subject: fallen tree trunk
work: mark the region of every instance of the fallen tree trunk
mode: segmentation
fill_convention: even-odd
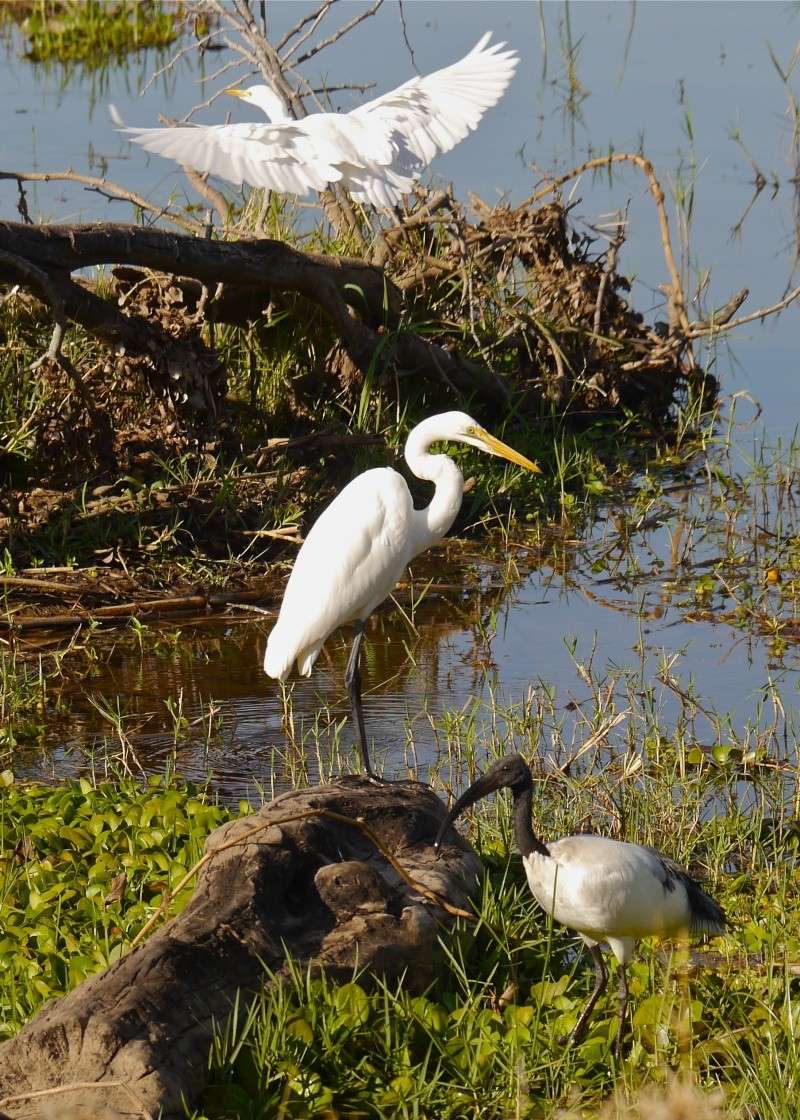
[[[229,285],[243,294],[227,302],[252,307],[260,291],[264,307],[274,291],[298,293],[323,310],[330,319],[349,359],[362,373],[394,363],[406,372],[438,376],[469,393],[476,391],[495,401],[508,399],[503,384],[494,374],[409,330],[396,330],[402,325],[403,296],[381,267],[350,258],[305,253],[279,241],[264,239],[221,241],[180,235],[158,229],[111,224],[63,226],[0,222],[0,281],[12,281],[32,291],[49,306],[63,334],[64,319],[73,320],[109,342],[147,355],[174,380],[180,380],[181,365],[208,367],[217,363],[212,353],[198,338],[176,339],[160,325],[124,312],[71,278],[71,271],[97,265],[131,265],[198,280],[210,290],[209,304],[218,285]]]
[[[288,953],[303,966],[322,968],[335,978],[350,979],[355,968],[364,969],[363,983],[377,976],[421,990],[430,982],[441,960],[439,934],[468,903],[481,863],[465,842],[455,859],[435,861],[432,843],[446,809],[428,787],[414,783],[376,785],[352,776],[329,786],[284,794],[255,815],[224,825],[209,837],[195,893],[184,911],[121,960],[42,1010],[17,1036],[0,1047],[0,1111],[17,1120],[59,1116],[73,1120],[116,1120],[184,1114],[183,1103],[196,1099],[205,1082],[213,1027],[224,1025],[239,992],[246,998],[268,979],[265,966],[279,983]]]

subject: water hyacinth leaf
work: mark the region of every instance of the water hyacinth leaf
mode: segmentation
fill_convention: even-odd
[[[545,979],[536,983],[531,986],[530,998],[532,1002],[547,1006],[555,1003],[558,997],[563,996],[571,980],[565,973],[556,980]]]
[[[529,1005],[511,1005],[504,1010],[504,1017],[506,1022],[510,1027],[519,1026],[529,1026],[535,1020],[535,1009]]]
[[[290,1018],[286,1024],[286,1033],[291,1037],[297,1039],[306,1045],[311,1046],[314,1040],[314,1034],[310,1024],[304,1015],[299,1014]]]
[[[663,995],[653,994],[641,1001],[634,1012],[633,1021],[635,1026],[653,1025],[662,1021],[665,1017],[665,1003]]]
[[[351,1027],[362,1026],[368,1022],[370,1014],[369,999],[361,986],[355,983],[349,983],[338,988],[334,994],[333,1002],[340,1014],[340,1022]]]
[[[418,1020],[434,1034],[440,1034],[445,1030],[448,1019],[448,1013],[441,1005],[433,1002],[425,997],[416,997],[409,1002],[409,1010]]]

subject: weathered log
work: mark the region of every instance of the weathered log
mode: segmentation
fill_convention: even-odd
[[[248,994],[286,974],[286,956],[340,979],[351,978],[355,967],[363,971],[362,983],[376,977],[403,981],[417,991],[429,984],[441,960],[440,934],[454,918],[434,900],[434,893],[452,907],[466,907],[480,871],[479,861],[465,841],[455,858],[435,861],[432,843],[446,808],[428,787],[414,783],[374,785],[356,776],[326,786],[282,795],[254,815],[218,828],[207,840],[206,854],[214,853],[202,867],[194,894],[184,911],[129,954],[64,997],[47,1005],[17,1036],[0,1046],[0,1110],[17,1120],[58,1116],[75,1120],[118,1120],[184,1113],[182,1101],[191,1102],[204,1087],[212,1030],[230,1015],[237,993]],[[385,857],[386,851],[419,886],[412,888]]]
[[[101,264],[138,266],[194,279],[215,289],[221,283],[248,290],[243,298],[252,302],[255,288],[267,295],[273,290],[298,293],[322,309],[330,319],[350,360],[363,373],[393,361],[402,371],[443,378],[467,393],[477,391],[492,401],[506,401],[507,393],[501,380],[483,366],[463,359],[406,328],[389,337],[386,332],[402,327],[403,295],[380,267],[356,259],[307,253],[272,239],[214,240],[187,236],[152,228],[111,224],[63,226],[0,222],[0,281],[9,280],[30,289],[58,314],[67,316],[107,340],[156,357],[167,344],[174,367],[182,358],[187,342],[166,341],[163,329],[138,317],[123,315],[112,303],[84,290],[68,276],[74,270]],[[208,353],[196,344],[199,360],[210,361]]]

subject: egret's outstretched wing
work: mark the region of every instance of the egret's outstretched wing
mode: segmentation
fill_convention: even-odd
[[[484,113],[502,97],[517,67],[518,55],[501,44],[490,45],[488,32],[465,58],[430,75],[417,78],[347,114],[317,113],[298,121],[167,128],[122,128],[131,140],[147,150],[204,173],[216,174],[232,182],[299,194],[324,190],[329,183],[340,183],[357,199],[381,207],[394,206],[433,157],[452,148],[478,125]]]
[[[132,141],[145,149],[201,172],[217,175],[237,184],[245,182],[255,186],[303,195],[312,190],[324,190],[327,183],[339,181],[341,172],[324,157],[330,153],[321,152],[314,136],[310,134],[305,121],[268,124],[257,123],[167,128],[122,128]]]
[[[401,476],[390,468],[378,468],[363,473],[346,486],[314,523],[296,559],[285,592],[277,622],[268,639],[263,668],[268,675],[284,680],[296,659],[301,675],[309,675],[323,642],[334,629],[357,618],[363,618],[391,592],[407,561],[413,506],[408,488]]]
[[[394,164],[395,170],[418,171],[436,156],[450,150],[472,130],[476,128],[485,112],[499,101],[514,75],[519,59],[514,50],[505,50],[504,42],[488,46],[491,33],[487,32],[469,54],[456,63],[425,76],[415,77],[393,91],[367,103],[347,115],[356,118],[379,117],[384,124],[402,137],[405,152],[399,152],[399,161]]]

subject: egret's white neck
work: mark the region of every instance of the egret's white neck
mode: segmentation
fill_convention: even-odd
[[[431,503],[422,510],[415,511],[414,555],[440,540],[451,526],[460,508],[463,494],[463,475],[454,461],[445,454],[429,454],[428,449],[433,442],[443,438],[437,424],[438,417],[432,417],[417,425],[409,434],[405,447],[405,459],[410,469],[418,478],[435,483],[435,492]]]
[[[283,101],[274,91],[263,85],[251,93],[251,102],[264,112],[271,123],[289,122],[293,119],[287,111]]]

